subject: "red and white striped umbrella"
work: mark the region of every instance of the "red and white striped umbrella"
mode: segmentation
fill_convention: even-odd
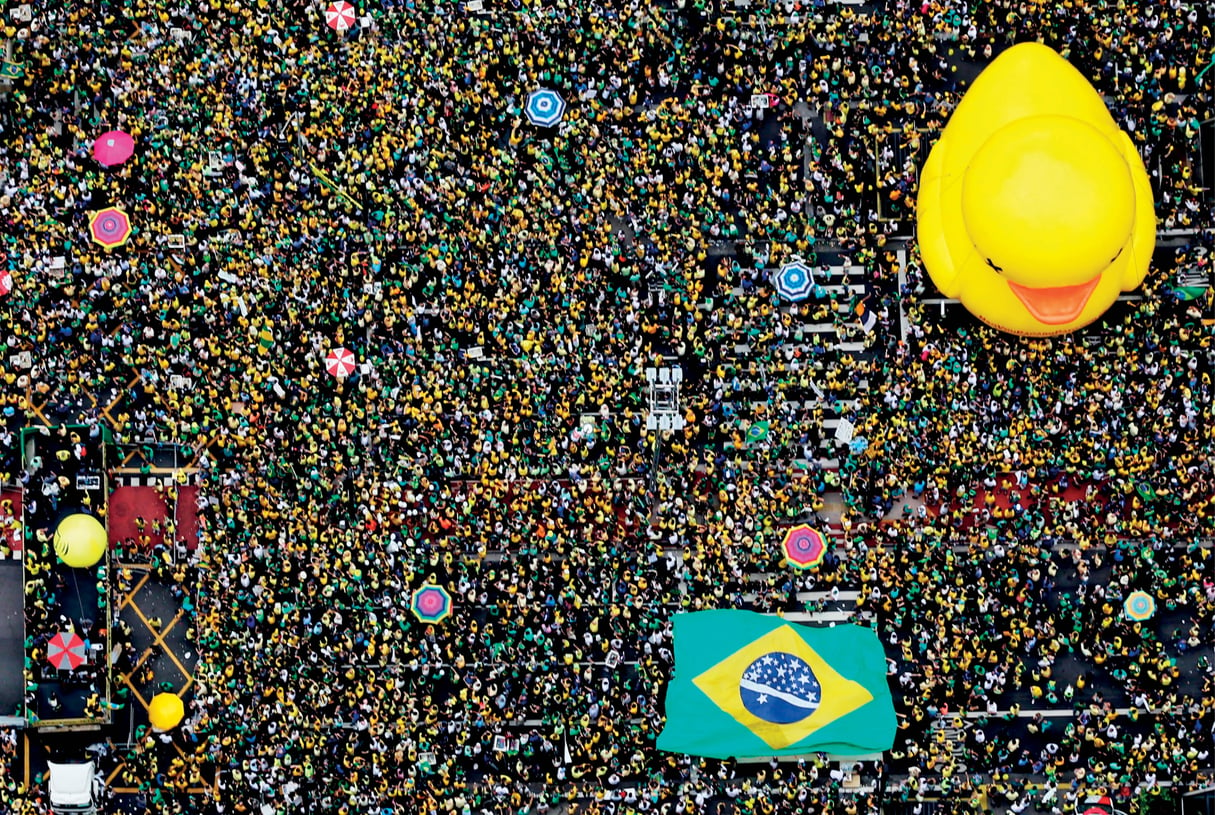
[[[326,369],[328,373],[339,379],[347,377],[354,372],[357,364],[354,354],[344,347],[338,347],[330,352],[326,359]]]
[[[327,8],[325,15],[327,24],[336,31],[343,32],[354,26],[357,13],[355,7],[344,0],[337,0]]]
[[[49,663],[58,670],[74,670],[85,662],[85,645],[82,639],[73,632],[60,632],[50,639],[47,646],[47,658]]]

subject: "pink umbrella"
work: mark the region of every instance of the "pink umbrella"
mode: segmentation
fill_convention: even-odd
[[[123,131],[114,130],[102,134],[93,144],[93,156],[100,163],[107,166],[112,166],[122,164],[132,156],[134,149],[134,141],[132,136]]]
[[[344,347],[338,347],[330,352],[326,359],[326,369],[328,373],[339,379],[349,376],[356,369],[356,360],[354,354]]]
[[[344,0],[337,0],[328,7],[325,13],[326,21],[329,26],[339,32],[343,32],[354,26],[357,12],[354,6]]]
[[[59,632],[47,644],[47,658],[49,663],[58,670],[74,670],[85,662],[85,646],[83,640],[73,632]]]
[[[114,248],[125,244],[131,235],[131,226],[127,214],[122,210],[116,207],[108,207],[92,214],[89,223],[90,231],[93,241],[108,249]]]
[[[10,272],[4,271],[0,273],[0,297],[5,296],[11,292],[13,288],[13,282]]]

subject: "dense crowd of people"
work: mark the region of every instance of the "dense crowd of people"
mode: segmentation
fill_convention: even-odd
[[[193,638],[201,652],[184,760],[148,769],[160,812],[543,812],[569,801],[571,812],[873,812],[879,797],[944,797],[960,807],[1062,808],[1088,788],[1134,803],[1196,781],[1211,765],[1214,608],[1211,289],[1181,300],[1181,275],[1210,274],[1213,211],[1193,154],[1213,75],[1195,79],[1213,57],[1210,9],[1202,2],[772,4],[512,2],[481,16],[456,2],[362,4],[363,24],[341,36],[325,26],[322,3],[97,2],[40,6],[16,46],[25,70],[0,103],[0,262],[13,279],[0,358],[31,351],[34,368],[6,367],[2,409],[8,438],[36,416],[109,411],[124,442],[175,441],[196,451],[204,493]],[[935,306],[910,233],[917,169],[978,64],[1027,38],[1055,46],[1094,81],[1152,170],[1161,227],[1187,234],[1157,257],[1145,287],[1084,336],[1018,341]],[[815,611],[805,592],[858,592],[857,609],[885,641],[901,724],[892,752],[852,768],[822,761],[746,765],[656,752],[671,665],[670,615],[700,608]],[[786,526],[839,518],[830,558],[815,572],[790,572],[777,551]],[[680,365],[683,430],[647,432],[646,367]],[[136,229],[129,245],[108,251],[88,241],[88,213],[121,204]],[[804,258],[819,284],[811,298],[793,305],[775,295],[767,271]],[[93,138],[112,127],[136,137],[134,158],[107,170],[89,156]],[[430,625],[409,612],[410,592],[430,583],[451,592],[453,615]],[[557,127],[535,127],[523,112],[529,93],[554,88],[568,105]],[[0,763],[0,806],[18,813],[43,807]],[[1159,612],[1143,624],[1124,619],[1120,604],[1137,588],[1154,595]],[[354,352],[359,368],[341,380],[326,372],[326,354],[341,346]],[[219,772],[218,801],[182,796],[203,770]],[[836,420],[848,419],[862,443],[832,446]],[[20,452],[4,444],[0,470],[16,479]]]

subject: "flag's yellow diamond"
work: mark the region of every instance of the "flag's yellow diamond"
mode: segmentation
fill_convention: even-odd
[[[860,683],[840,675],[787,624],[753,641],[696,677],[693,682],[716,705],[774,749],[782,749],[797,743],[822,728],[862,707],[874,698]]]

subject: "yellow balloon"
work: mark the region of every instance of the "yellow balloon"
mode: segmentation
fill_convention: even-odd
[[[160,731],[167,731],[177,726],[181,721],[184,715],[184,706],[182,700],[175,694],[162,692],[155,695],[148,705],[149,721],[153,728]]]
[[[87,568],[96,564],[104,555],[108,546],[108,538],[105,528],[96,517],[83,513],[70,515],[60,521],[55,530],[53,543],[56,553],[62,562],[72,568]]]
[[[1156,237],[1156,221],[1148,174],[1130,138],[1120,130],[1093,86],[1061,56],[1039,43],[1022,43],[1006,50],[976,78],[932,149],[921,175],[916,232],[926,270],[942,294],[959,299],[974,316],[998,329],[1025,336],[1049,336],[1075,330],[1099,318],[1122,292],[1138,287],[1148,272]]]

